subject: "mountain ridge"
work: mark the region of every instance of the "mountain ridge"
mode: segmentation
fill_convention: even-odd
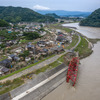
[[[89,26],[96,27],[100,27],[100,8],[91,13],[91,15],[90,15],[85,19],[80,22],[80,26]]]
[[[55,21],[55,19],[53,17],[42,15],[32,10],[32,9],[20,7],[6,6],[0,6],[0,19],[2,19],[8,22],[13,22],[14,23],[23,21],[28,22],[43,22],[48,21],[46,20],[53,22],[51,21]]]
[[[91,14],[91,12],[85,12],[77,11],[73,11],[59,10],[34,10],[37,12],[44,15],[50,13],[54,13],[59,16],[69,16],[70,15],[71,16],[82,15],[82,14],[87,16]]]

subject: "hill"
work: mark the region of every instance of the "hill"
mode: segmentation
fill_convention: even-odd
[[[67,17],[72,16],[77,17],[75,16],[80,17],[86,17],[90,15],[92,13],[90,12],[84,12],[76,11],[72,11],[58,10],[36,10],[37,12],[44,15],[50,13],[48,14],[52,13],[50,14],[54,13],[59,16]]]
[[[43,22],[47,21],[47,20],[51,22],[56,20],[52,17],[43,15],[42,15],[28,8],[16,7],[9,6],[9,7],[0,6],[0,19],[2,19],[8,22],[13,22],[14,23],[22,21],[29,22],[33,22],[31,21],[36,22]]]
[[[100,27],[100,8],[96,10],[92,13],[92,14],[85,19],[80,22],[80,25],[83,26],[89,26],[96,27]]]
[[[44,15],[49,16],[56,18],[60,18],[60,16],[59,16],[54,13],[49,13]]]

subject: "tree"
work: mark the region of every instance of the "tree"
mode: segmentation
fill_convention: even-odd
[[[23,34],[27,40],[31,40],[39,38],[40,36],[38,32],[24,32],[24,34]]]
[[[2,7],[4,6],[0,7],[0,18],[6,20],[8,22],[17,23],[18,22],[22,22],[20,21],[24,22],[22,21],[27,22],[44,22],[48,19],[50,22],[55,21],[55,18],[48,16],[42,15],[30,9],[27,8],[17,7],[8,6],[10,7]]]
[[[29,56],[29,52],[30,51],[26,50],[21,54],[18,56],[23,57],[24,57],[24,58],[28,56]]]
[[[5,27],[9,26],[9,23],[4,20],[0,19],[0,27]]]
[[[89,26],[96,27],[100,27],[100,8],[96,10],[92,13],[92,14],[85,19],[83,19],[80,23],[81,26]]]
[[[0,44],[0,48],[5,48],[6,47],[5,44]]]

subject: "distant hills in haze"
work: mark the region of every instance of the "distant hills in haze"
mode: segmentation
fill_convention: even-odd
[[[44,15],[49,16],[56,18],[60,18],[60,16],[59,16],[54,13],[49,13]]]
[[[51,22],[55,21],[55,18],[50,16],[46,16],[38,13],[28,8],[16,7],[9,6],[9,7],[0,6],[0,19],[2,19],[8,22],[16,23],[19,22],[44,22],[48,21]]]
[[[84,12],[76,11],[72,11],[58,10],[36,10],[36,12],[37,12],[44,15],[50,13],[48,14],[52,13],[50,14],[54,13],[59,16],[68,17],[68,16],[81,17],[79,16],[83,17],[86,17],[90,15],[92,13],[90,12]]]
[[[95,19],[100,22],[100,21],[99,18],[100,20],[99,14],[100,16],[100,11],[99,11],[100,9],[97,11],[91,14],[91,12],[87,12],[73,11],[57,10],[35,10],[35,11],[31,9],[27,8],[17,7],[7,6],[9,7],[1,6],[0,7],[0,19],[4,20],[8,22],[16,23],[21,22],[54,22],[56,21],[55,18],[68,17],[88,17],[89,22],[88,23],[90,22],[90,19],[92,19],[92,24],[94,20]],[[87,25],[83,23],[85,22],[83,21],[82,21],[80,25],[84,25],[82,24]],[[96,22],[95,25],[92,26],[94,26],[98,24],[98,22]],[[87,20],[88,19],[84,20],[87,21]]]
[[[100,8],[96,10],[90,15],[85,19],[80,22],[80,25],[83,26],[89,26],[96,27],[100,27]]]

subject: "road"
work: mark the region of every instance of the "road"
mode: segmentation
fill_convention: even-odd
[[[66,67],[62,69],[56,73],[51,76],[47,78],[41,82],[37,84],[31,88],[18,95],[11,100],[35,100],[36,97],[37,99],[40,94],[41,96],[41,93],[45,92],[52,87],[55,83],[63,78],[66,74],[67,67]],[[39,95],[35,95],[37,90],[37,92],[41,92],[40,93],[36,93]]]
[[[59,71],[58,72],[55,72],[55,71],[57,71],[58,69],[55,69],[54,73],[55,72],[55,74],[52,73],[53,71],[49,72],[52,73],[52,76],[49,77],[47,77],[47,79],[45,79],[38,83],[39,83],[31,87],[32,87],[25,90],[25,88],[27,88],[27,86],[25,85],[25,88],[23,88],[24,87],[24,85],[22,86],[22,89],[21,88],[19,89],[19,88],[17,90],[14,91],[14,90],[11,93],[13,100],[28,100],[29,99],[29,100],[38,100],[38,98],[41,98],[53,90],[52,89],[56,88],[57,86],[59,86],[59,84],[63,83],[65,81],[66,78],[65,78],[66,77],[66,71],[68,67],[65,67],[64,69],[63,65],[60,66],[59,68],[61,68],[61,69],[59,69]],[[77,47],[78,44],[80,43],[80,40],[81,40],[80,36],[79,36],[79,40],[78,43],[74,46]],[[60,56],[69,51],[66,50],[67,51],[60,55]],[[18,90],[20,90],[21,89],[22,92],[19,92]],[[15,95],[18,95],[15,97]],[[46,77],[46,75],[44,75]],[[41,78],[43,78],[43,76]],[[23,89],[24,91],[22,91]],[[57,84],[57,85],[54,84]],[[73,48],[74,49],[74,48]],[[63,67],[63,68],[62,67]],[[41,80],[41,79],[40,79]],[[30,83],[29,83],[30,84]],[[28,87],[29,87],[29,86]],[[56,86],[56,87],[55,86]],[[17,92],[16,91],[17,91]],[[42,96],[41,96],[42,95]],[[36,99],[35,99],[36,98]]]
[[[16,78],[20,77],[29,73],[33,71],[41,68],[45,66],[50,64],[51,63],[52,63],[58,59],[60,57],[68,52],[69,52],[69,50],[65,50],[65,52],[61,54],[57,55],[53,57],[38,64],[27,69],[20,72],[9,77],[2,80],[0,80],[0,82],[4,82],[8,80],[12,80]],[[77,43],[71,50],[77,47],[81,40],[80,35],[79,37],[79,41]]]
[[[0,80],[0,82],[4,82],[8,80],[12,80],[16,78],[21,77],[23,75],[25,75],[37,69],[39,69],[45,66],[50,64],[51,63],[52,63],[58,59],[59,57],[68,52],[68,51],[65,52],[59,55],[57,55],[51,58],[40,63],[27,69],[20,72],[9,77],[2,80]]]

